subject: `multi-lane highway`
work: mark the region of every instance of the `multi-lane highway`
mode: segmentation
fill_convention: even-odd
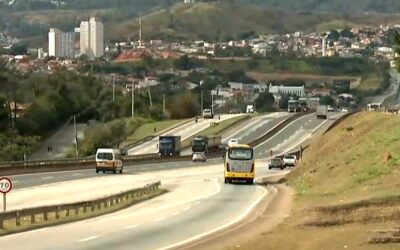
[[[170,135],[181,136],[182,141],[209,127],[211,123],[216,122],[220,122],[231,118],[239,115],[217,115],[212,119],[199,119],[197,122],[193,121],[173,129],[162,135]],[[158,136],[155,138],[135,147],[128,150],[128,155],[136,155],[147,154],[158,153],[158,149],[157,146],[159,142]]]
[[[0,237],[0,247],[14,249],[163,249],[200,238],[217,230],[225,228],[239,220],[252,211],[252,208],[268,194],[267,190],[257,185],[223,185],[223,174],[222,159],[213,159],[204,164],[194,164],[190,162],[179,162],[173,163],[136,165],[127,167],[124,175],[102,175],[97,178],[93,170],[71,171],[59,173],[47,173],[15,176],[11,177],[16,182],[17,191],[29,195],[31,190],[46,189],[43,183],[50,183],[47,190],[59,190],[57,194],[61,198],[64,193],[69,197],[74,195],[62,188],[72,184],[62,182],[80,179],[76,182],[89,182],[87,188],[96,188],[99,179],[115,185],[127,183],[121,177],[127,178],[135,185],[161,180],[163,186],[171,191],[168,194],[115,213],[83,221],[7,236]],[[256,172],[258,177],[282,172],[266,170],[266,158],[270,149],[280,153],[295,147],[315,134],[327,129],[327,127],[343,114],[331,113],[329,120],[317,120],[314,114],[309,114],[294,121],[268,140],[256,147],[257,165]],[[252,126],[244,131],[250,130],[249,136],[259,136],[259,131]],[[46,202],[54,199],[55,195],[50,195],[41,198]],[[88,192],[83,184],[81,192]],[[242,131],[236,135],[232,132],[235,137],[242,136]]]

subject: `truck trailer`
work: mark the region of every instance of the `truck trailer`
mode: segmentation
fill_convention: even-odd
[[[179,136],[168,135],[166,136],[159,136],[159,155],[162,156],[178,156],[180,155],[181,147],[181,137]]]

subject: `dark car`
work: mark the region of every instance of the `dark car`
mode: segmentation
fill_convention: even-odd
[[[284,161],[283,163],[282,159],[278,158],[275,158],[271,159],[268,163],[268,167],[269,169],[276,168],[284,169],[285,168]]]

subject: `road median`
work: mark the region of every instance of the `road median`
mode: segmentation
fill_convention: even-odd
[[[90,218],[114,212],[128,207],[138,203],[155,197],[163,194],[167,192],[166,190],[160,188],[161,182],[157,182],[155,183],[149,184],[141,188],[137,188],[102,198],[71,203],[22,209],[0,213],[0,235],[4,235],[27,231],[39,228],[57,225]]]

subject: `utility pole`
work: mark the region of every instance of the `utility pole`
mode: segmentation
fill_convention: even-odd
[[[152,102],[152,98],[151,94],[150,85],[148,85],[148,93],[149,97],[150,107],[154,106],[153,105]]]
[[[113,96],[112,99],[114,103],[115,101],[115,74],[112,74],[113,78]]]
[[[131,82],[132,80],[131,99],[131,116],[134,117],[134,92],[135,84],[134,86],[134,81],[132,78]]]
[[[163,110],[164,114],[166,110],[166,103],[165,94],[163,94]]]
[[[214,114],[214,96],[211,90],[211,95],[212,99],[211,102],[212,100],[211,106],[212,114]]]
[[[74,114],[73,119],[74,123],[75,137],[75,149],[76,157],[80,156],[79,155],[78,148],[78,139],[77,128],[76,121],[76,117]]]
[[[202,86],[204,83],[204,82],[202,79],[200,82],[201,97],[201,111],[200,115],[204,114],[203,113],[203,91]]]

